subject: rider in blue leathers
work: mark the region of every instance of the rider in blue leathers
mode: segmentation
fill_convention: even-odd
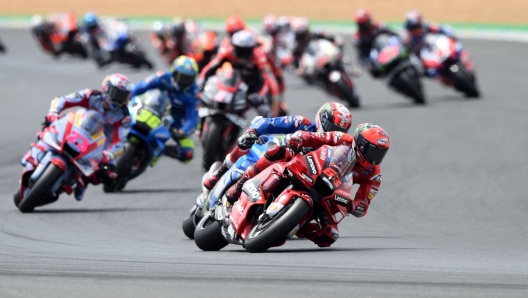
[[[198,68],[195,60],[182,55],[175,59],[170,71],[164,72],[159,72],[148,77],[144,80],[134,85],[131,94],[133,96],[140,95],[152,89],[157,89],[166,93],[171,102],[170,113],[174,120],[171,130],[171,135],[178,145],[167,145],[164,154],[171,157],[179,160],[185,163],[189,162],[193,159],[194,144],[193,140],[189,137],[195,130],[198,123],[197,102],[198,87],[194,81],[198,72]]]
[[[268,118],[264,118],[260,116],[252,120],[250,127],[238,140],[238,144],[232,152],[228,154],[220,167],[208,178],[204,182],[204,186],[209,189],[212,189],[220,179],[239,158],[248,153],[253,144],[259,141],[261,136],[272,134],[291,134],[297,131],[319,132],[338,131],[342,131],[344,127],[350,127],[352,120],[352,116],[349,110],[342,104],[332,102],[330,103],[325,103],[319,110],[316,115],[315,124],[303,116],[295,115],[282,117]]]

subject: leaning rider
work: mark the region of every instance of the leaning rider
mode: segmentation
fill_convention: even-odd
[[[238,139],[238,143],[231,153],[227,155],[221,166],[214,172],[212,176],[204,181],[204,186],[209,189],[212,189],[220,179],[239,158],[248,153],[253,144],[259,141],[260,136],[268,134],[290,134],[297,131],[320,132],[336,131],[347,132],[351,125],[352,121],[352,116],[349,110],[343,105],[339,103],[331,102],[323,105],[316,114],[315,124],[305,117],[299,115],[271,118],[256,117],[251,123],[250,128]]]
[[[183,55],[175,59],[170,70],[166,72],[159,72],[150,76],[133,86],[131,94],[133,96],[141,95],[149,90],[156,89],[166,93],[171,102],[170,113],[174,120],[173,124],[170,130],[172,138],[176,141],[177,145],[167,145],[164,154],[168,156],[179,160],[185,163],[189,162],[193,159],[194,143],[190,137],[195,130],[198,123],[198,114],[196,110],[198,89],[195,80],[198,71],[198,67],[194,59]]]

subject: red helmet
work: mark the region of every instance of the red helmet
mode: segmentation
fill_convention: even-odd
[[[356,11],[354,18],[356,23],[358,27],[359,32],[367,32],[371,30],[372,24],[372,18],[370,12],[364,9],[360,9]]]
[[[278,32],[278,26],[276,17],[273,15],[266,15],[263,20],[263,24],[264,28],[267,33],[272,35]]]
[[[339,103],[334,102],[330,102],[324,104],[318,111],[316,115],[316,128],[318,132],[340,131],[347,133],[351,125],[352,121],[352,116],[349,110],[343,105]]]
[[[390,146],[390,140],[388,135],[382,127],[369,123],[364,123],[357,126],[355,131],[355,135],[357,156],[357,160],[364,169],[371,169],[375,166],[381,163]]]
[[[225,31],[230,35],[232,35],[237,32],[244,29],[245,27],[245,22],[243,18],[238,15],[233,15],[229,17],[228,17],[225,23]]]

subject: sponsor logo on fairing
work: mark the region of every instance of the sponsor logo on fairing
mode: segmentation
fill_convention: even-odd
[[[244,207],[241,206],[239,201],[236,201],[238,202],[234,202],[236,203],[234,204],[237,210],[240,214],[242,214],[244,210]]]
[[[335,195],[334,200],[337,204],[345,206],[348,204],[348,199],[345,198],[338,195]]]
[[[256,186],[251,182],[245,184],[244,187],[246,191],[252,199],[256,199],[260,197],[260,192],[258,187]]]
[[[321,147],[320,155],[321,156],[319,156],[322,161],[323,159],[323,161],[327,159],[327,147],[323,147],[322,149]]]
[[[316,167],[312,156],[310,155],[306,156],[305,157],[306,161],[309,166],[310,173],[313,175],[316,175],[318,172]]]
[[[301,173],[301,175],[303,178],[304,179],[311,183],[313,183],[313,179],[306,174],[305,173]]]

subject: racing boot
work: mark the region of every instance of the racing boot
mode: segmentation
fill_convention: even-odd
[[[82,201],[86,189],[86,185],[84,186],[83,186],[78,183],[75,188],[74,192],[74,196],[77,201]]]
[[[245,182],[257,175],[260,171],[253,165],[248,168],[242,177],[238,180],[236,184],[229,188],[227,192],[226,193],[226,197],[228,201],[228,202],[232,204],[238,200],[242,191],[242,188]]]
[[[231,162],[230,154],[228,154],[225,159],[221,166],[214,172],[213,172],[211,176],[204,181],[204,186],[209,190],[213,188],[219,180],[229,169],[233,164],[232,160]]]
[[[169,157],[176,159],[180,159],[180,151],[178,146],[176,145],[168,145],[165,147],[165,151],[164,149],[163,154]]]

